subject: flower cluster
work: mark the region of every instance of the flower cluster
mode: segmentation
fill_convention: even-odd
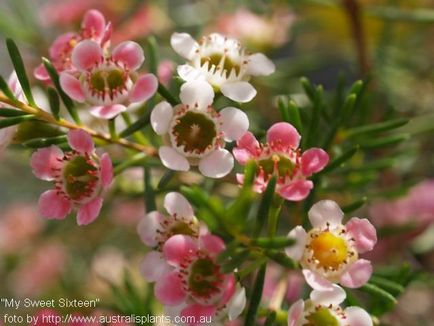
[[[237,285],[234,275],[223,273],[219,264],[216,259],[218,254],[226,248],[222,239],[210,233],[205,226],[199,223],[189,202],[179,193],[173,192],[167,194],[164,201],[164,207],[170,216],[165,216],[157,211],[150,212],[141,220],[138,226],[138,233],[145,244],[154,249],[145,256],[142,265],[142,273],[145,279],[151,282],[156,282],[155,289],[155,296],[164,305],[167,314],[175,316],[193,316],[195,321],[207,317],[215,323],[225,319],[234,320],[243,310],[246,302],[245,289]],[[200,325],[195,323],[189,325]]]

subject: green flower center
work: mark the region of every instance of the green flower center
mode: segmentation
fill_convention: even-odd
[[[98,169],[88,160],[82,156],[76,156],[67,162],[63,170],[63,175],[65,186],[65,191],[70,198],[74,200],[78,200],[84,197],[92,195],[93,191],[98,180],[96,173]]]
[[[123,70],[114,67],[107,70],[98,70],[93,72],[90,77],[90,84],[93,89],[97,91],[102,92],[108,91],[111,96],[115,95],[115,93],[123,89],[125,85],[126,80],[126,76]]]
[[[217,68],[217,66],[221,66],[220,64],[223,57],[222,54],[216,53],[214,53],[207,57],[202,57],[201,60],[201,66],[203,66],[206,62],[210,63],[208,67],[212,67],[214,64]],[[240,65],[235,63],[229,58],[226,55],[223,62],[223,67],[222,67],[228,74],[234,69],[236,73],[236,75],[238,75],[240,71]]]
[[[266,159],[258,160],[258,170],[264,171],[265,176],[272,175],[276,175],[279,177],[292,176],[295,168],[295,164],[287,157],[282,155],[275,154],[270,157]]]
[[[170,236],[177,235],[185,235],[193,237],[197,236],[196,232],[193,228],[193,225],[191,225],[183,221],[178,221],[180,222],[176,222],[171,226],[169,228],[169,232],[168,232]]]
[[[212,148],[214,140],[217,135],[217,133],[214,122],[202,113],[188,111],[181,117],[177,119],[176,124],[173,128],[173,133],[175,136],[176,147],[184,146],[184,152],[200,154]]]
[[[188,285],[190,290],[196,295],[201,297],[208,298],[214,294],[219,293],[221,286],[222,286],[223,276],[220,271],[220,267],[214,263],[214,261],[207,257],[208,258],[200,258],[192,264],[188,281]]]
[[[307,316],[306,317],[307,321],[309,322],[303,325],[305,326],[339,326],[339,323],[335,316],[331,313],[330,309],[323,307],[321,307],[314,312]]]

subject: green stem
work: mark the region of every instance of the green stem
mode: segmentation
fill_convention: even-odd
[[[176,97],[172,95],[166,87],[160,83],[159,82],[158,89],[158,93],[164,98],[173,106],[174,106],[180,103],[180,102]]]
[[[276,195],[273,201],[273,203],[271,207],[269,212],[268,225],[268,236],[270,237],[274,237],[276,233],[277,229],[277,226],[281,209],[283,202],[283,198],[279,197],[281,196]]]
[[[118,139],[118,136],[116,132],[115,118],[108,120],[108,126],[111,139],[115,140]]]
[[[256,317],[262,296],[266,270],[266,264],[262,265],[257,274],[251,298],[244,325],[249,326],[255,325]]]

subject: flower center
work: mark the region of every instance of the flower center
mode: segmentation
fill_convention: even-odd
[[[85,197],[89,197],[92,195],[97,183],[98,179],[97,173],[97,169],[94,164],[91,160],[83,156],[76,156],[66,163],[63,170],[63,175],[64,185],[65,191],[69,197],[73,200],[79,200]]]
[[[263,159],[258,161],[258,168],[259,172],[263,171],[265,177],[275,174],[279,177],[285,177],[287,176],[292,177],[296,166],[294,162],[289,158],[283,155],[279,154],[275,154],[270,157],[265,159]]]
[[[177,147],[183,147],[183,151],[187,153],[192,153],[201,154],[208,150],[210,150],[213,146],[214,141],[217,135],[217,132],[215,127],[215,123],[204,114],[197,112],[187,111],[183,116],[177,119],[174,127],[173,128],[173,133]]]
[[[323,307],[319,307],[312,313],[305,317],[308,321],[309,322],[302,325],[306,326],[339,326],[339,323],[335,316],[331,313],[330,309]]]
[[[220,271],[220,267],[214,263],[212,259],[208,257],[197,259],[191,266],[188,282],[189,289],[193,292],[194,295],[205,298],[209,298],[213,295],[219,293],[223,280],[223,276]]]
[[[236,75],[238,75],[240,71],[240,66],[232,61],[230,58],[219,53],[215,53],[208,56],[204,57],[201,58],[201,66],[202,66],[207,62],[208,62],[208,66],[210,69],[213,65],[216,67],[222,68],[223,71],[226,71],[227,74],[230,74],[233,68],[235,71]]]
[[[349,252],[347,244],[344,238],[334,235],[332,232],[326,231],[322,232],[312,239],[309,245],[310,248],[313,252],[313,259],[317,262],[318,266],[328,269],[336,270],[340,265],[346,261]]]
[[[112,99],[126,89],[126,84],[127,76],[126,72],[116,67],[109,67],[104,69],[97,69],[92,72],[89,77],[89,85],[92,92],[101,95],[104,99],[107,95]]]
[[[183,221],[180,221],[175,223],[169,228],[168,232],[170,236],[177,235],[186,235],[192,237],[197,237],[197,232],[193,229],[193,225],[187,223]]]

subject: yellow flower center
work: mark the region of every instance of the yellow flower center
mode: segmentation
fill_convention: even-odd
[[[312,239],[309,245],[313,253],[313,257],[317,262],[319,267],[330,269],[338,269],[341,264],[344,263],[348,256],[348,249],[346,241],[342,238],[333,234],[332,232],[326,231],[327,232],[322,232]]]

